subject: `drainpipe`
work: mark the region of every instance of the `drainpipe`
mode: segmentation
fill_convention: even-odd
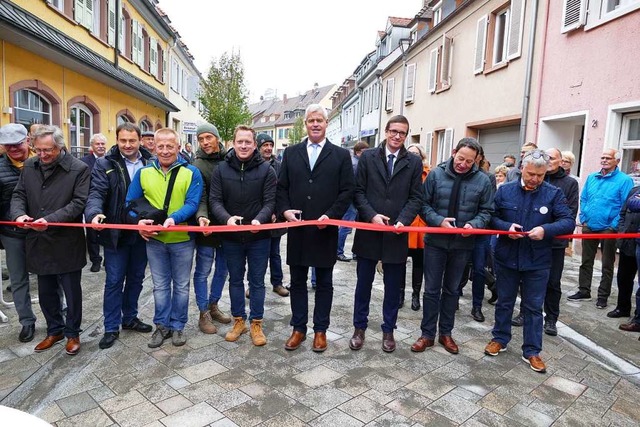
[[[380,142],[380,138],[381,130],[383,128],[381,120],[382,120],[382,109],[383,111],[382,101],[383,97],[382,96],[383,91],[382,82],[382,71],[380,71],[377,77],[379,92],[379,100],[378,105],[379,105],[378,109],[379,113],[378,127],[378,131],[376,134],[376,138],[375,143],[376,147]]]
[[[115,26],[114,49],[114,65],[117,69],[119,66],[119,37],[121,22],[121,6],[120,1],[116,1],[116,13]]]
[[[358,87],[358,96],[360,108],[359,107],[358,118],[358,128],[357,132],[356,143],[360,141],[361,135],[361,126],[363,114],[363,106],[364,106],[362,97],[363,91],[361,87]]]
[[[538,120],[540,116],[541,102],[541,97],[543,88],[544,76],[544,67],[547,50],[547,36],[549,21],[550,0],[547,0],[546,5],[545,22],[543,31],[542,46],[542,55],[539,66],[540,72],[539,79],[540,83],[538,86],[537,101],[535,114],[535,119]],[[535,128],[533,142],[537,141],[540,127],[539,122]]]
[[[524,88],[522,113],[519,137],[519,146],[524,145],[526,136],[527,125],[529,110],[529,106],[531,90],[531,81],[533,66],[533,57],[535,45],[535,38],[537,21],[538,5],[538,0],[533,0],[529,39],[529,47],[528,49],[529,53],[526,66],[526,74]]]

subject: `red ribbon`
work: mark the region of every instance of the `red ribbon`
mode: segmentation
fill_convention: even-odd
[[[473,229],[405,226],[397,228],[391,225],[381,225],[361,222],[329,219],[323,221],[313,220],[308,220],[292,222],[282,222],[257,225],[218,225],[206,227],[178,225],[166,228],[160,225],[114,224],[66,223],[56,223],[50,222],[43,225],[49,226],[90,228],[99,229],[112,229],[157,232],[212,232],[216,233],[223,232],[260,231],[307,226],[338,226],[373,231],[392,232],[396,233],[415,232],[430,234],[453,234],[476,235],[497,235],[524,234],[519,232],[485,229]],[[588,234],[575,234],[556,236],[563,239],[607,239],[630,238],[640,238],[640,233],[592,233]],[[6,221],[0,221],[0,225],[21,226],[26,223]]]

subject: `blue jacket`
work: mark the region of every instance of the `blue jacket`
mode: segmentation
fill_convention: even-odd
[[[534,191],[525,191],[518,180],[503,185],[498,189],[495,199],[495,213],[491,221],[492,228],[499,230],[509,230],[513,223],[521,225],[525,231],[529,231],[535,227],[542,226],[545,232],[543,240],[535,241],[526,237],[519,239],[512,239],[505,235],[499,236],[495,251],[495,262],[504,267],[521,271],[537,270],[543,268],[550,269],[551,263],[553,238],[559,235],[571,233],[575,225],[567,200],[561,189],[544,182]]]
[[[586,225],[591,231],[602,231],[608,229],[617,230],[620,217],[620,210],[629,193],[633,186],[633,180],[627,175],[622,172],[616,167],[611,173],[604,175],[600,172],[593,173],[589,175],[583,188],[580,199],[581,211],[579,217],[581,224]]]

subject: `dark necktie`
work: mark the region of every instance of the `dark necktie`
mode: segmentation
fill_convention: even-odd
[[[391,177],[392,175],[393,170],[393,166],[395,155],[393,154],[389,154],[388,157],[387,168],[388,176]]]

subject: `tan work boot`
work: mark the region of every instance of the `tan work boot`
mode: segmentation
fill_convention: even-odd
[[[225,340],[230,342],[234,342],[238,340],[240,336],[248,331],[245,321],[242,317],[234,317],[234,324],[231,330],[227,332],[226,337],[225,335]]]
[[[200,314],[198,326],[201,331],[206,334],[214,334],[217,332],[217,328],[213,323],[210,312],[208,310],[200,312]]]
[[[217,303],[211,303],[209,306],[209,311],[212,319],[224,324],[229,324],[232,320],[231,316],[227,315],[227,314],[220,310]]]
[[[267,341],[262,329],[262,325],[263,319],[257,320],[255,319],[251,321],[250,330],[250,334],[252,341],[255,346],[261,346],[265,345]]]

